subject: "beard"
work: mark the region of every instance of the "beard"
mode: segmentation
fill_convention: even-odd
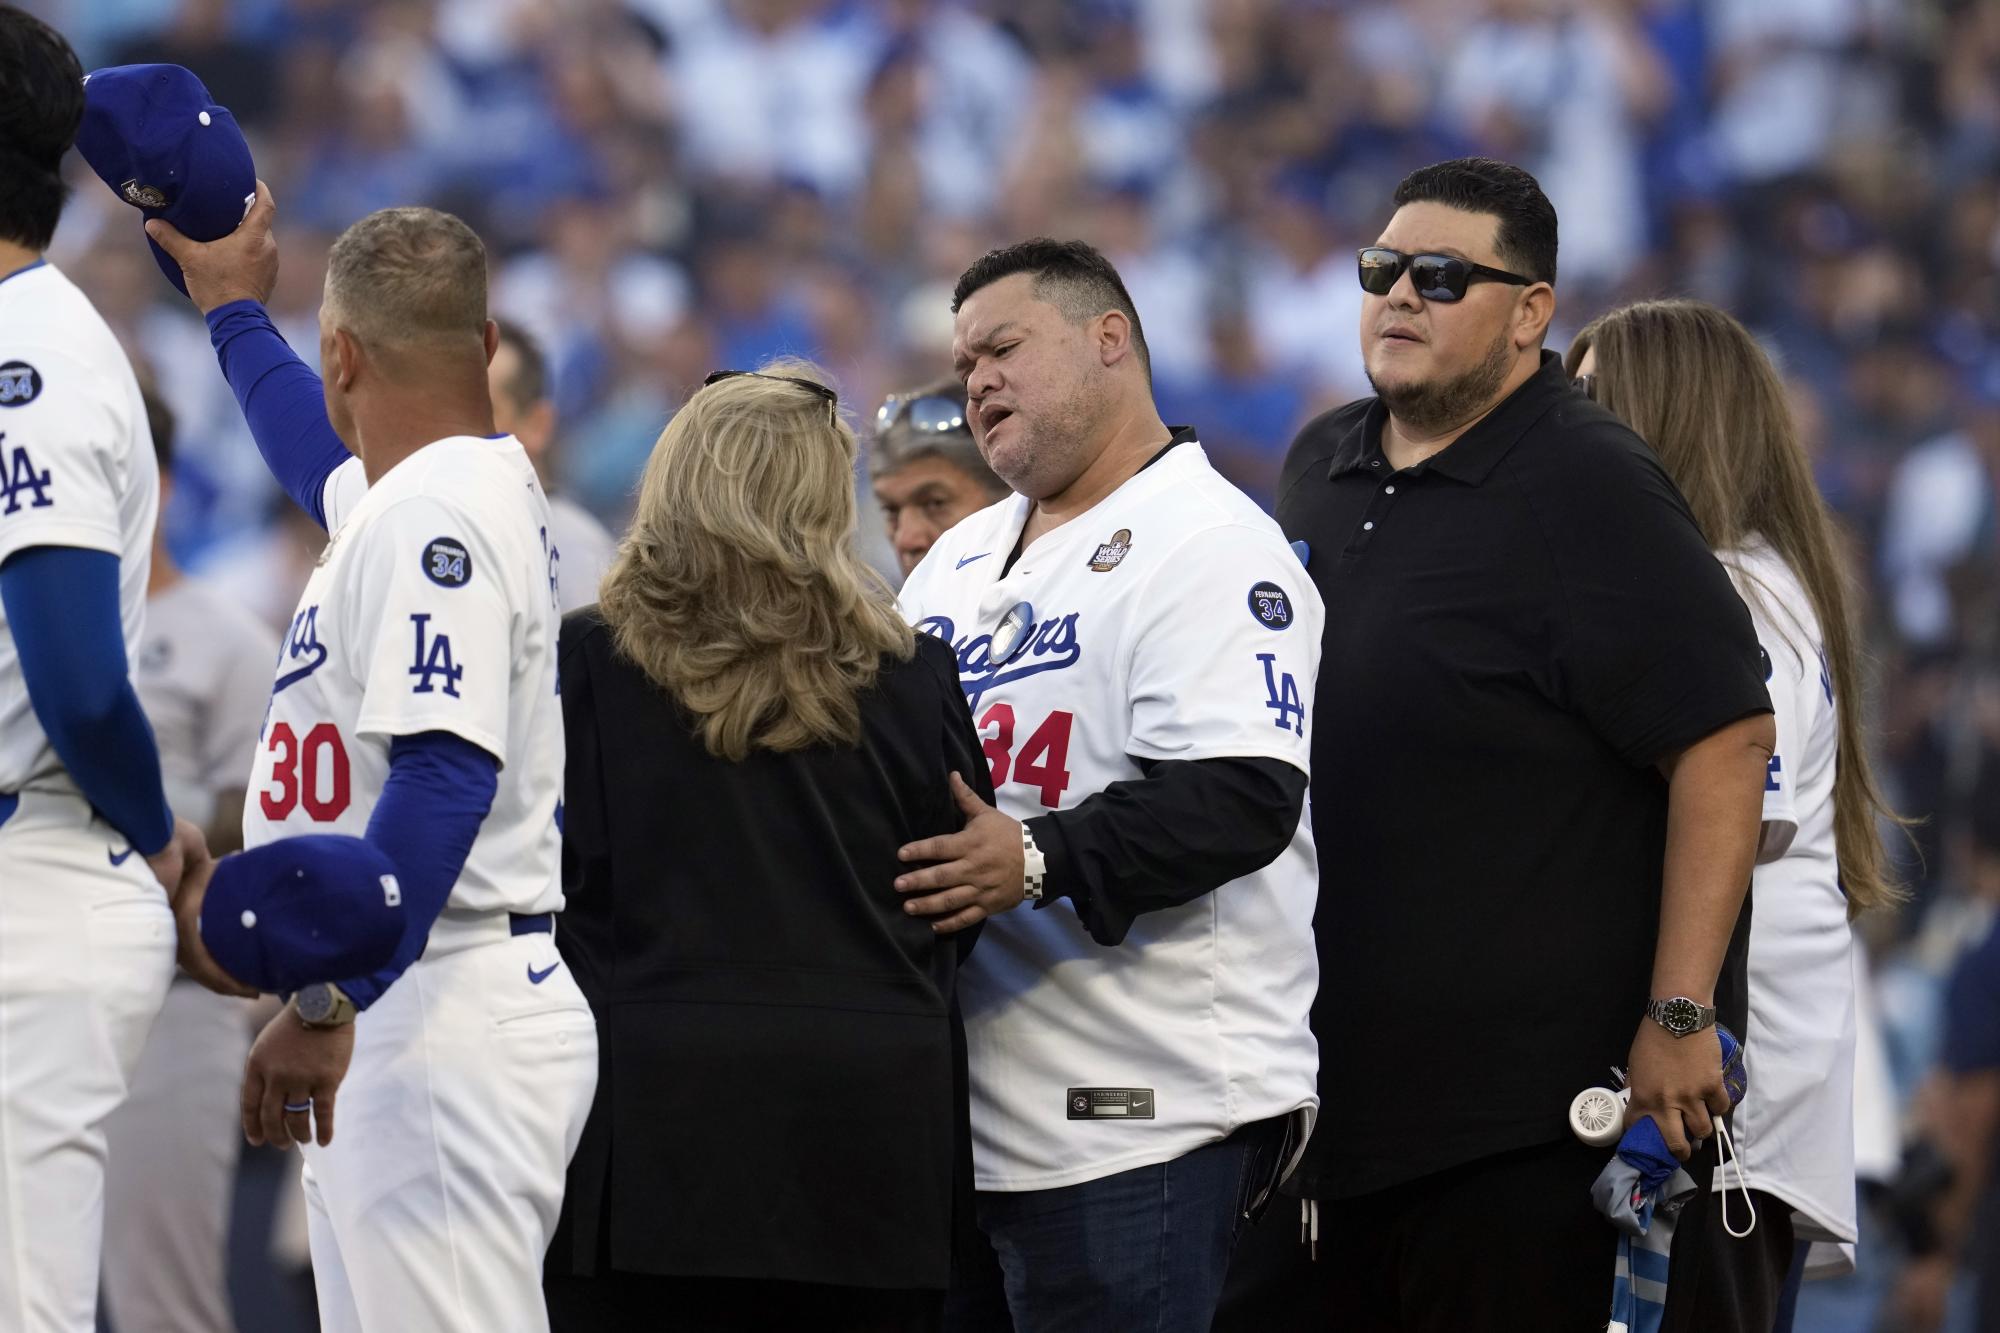
[[[1095,457],[1091,450],[1102,408],[1084,383],[1072,384],[1064,397],[1047,409],[1014,414],[1018,420],[1014,441],[998,454],[982,448],[987,464],[1014,492],[1039,501],[1066,491]]]
[[[1368,380],[1392,415],[1399,421],[1419,431],[1442,432],[1467,421],[1489,407],[1512,366],[1513,358],[1510,334],[1503,330],[1494,340],[1484,357],[1473,367],[1453,378],[1385,387],[1368,371]]]

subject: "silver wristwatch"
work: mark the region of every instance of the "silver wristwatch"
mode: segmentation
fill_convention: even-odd
[[[330,1028],[352,1023],[358,1012],[357,1007],[338,985],[327,983],[315,983],[303,987],[295,996],[294,1004],[301,1022],[309,1028]]]
[[[1046,863],[1044,855],[1037,845],[1030,829],[1024,820],[1021,824],[1024,863],[1023,886],[1023,900],[1039,903],[1043,898],[1046,875]]]
[[[1710,1027],[1716,1020],[1716,1008],[1711,1005],[1702,1005],[1685,996],[1650,1000],[1644,1014],[1678,1039]]]

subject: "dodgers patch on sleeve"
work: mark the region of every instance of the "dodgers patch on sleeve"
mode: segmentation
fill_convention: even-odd
[[[39,372],[32,366],[17,359],[0,364],[0,408],[23,406],[35,400],[42,390],[43,382]]]
[[[1289,628],[1293,619],[1293,612],[1286,591],[1272,582],[1259,582],[1249,591],[1248,604],[1251,613],[1258,623],[1272,630],[1283,630]]]
[[[455,539],[440,537],[431,541],[425,549],[422,560],[424,572],[432,582],[444,587],[461,587],[468,583],[472,573],[472,563],[466,546]]]

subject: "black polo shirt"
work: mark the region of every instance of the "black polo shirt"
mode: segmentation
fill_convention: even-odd
[[[1750,617],[1652,452],[1618,419],[1574,391],[1555,356],[1545,352],[1540,372],[1451,446],[1413,468],[1394,472],[1380,447],[1386,408],[1368,399],[1316,418],[1297,437],[1283,469],[1277,515],[1288,537],[1309,543],[1308,568],[1326,603],[1326,627],[1313,737],[1311,804],[1322,880],[1315,925],[1323,972],[1313,1021],[1321,1046],[1321,1118],[1296,1188],[1322,1199],[1357,1195],[1494,1153],[1563,1138],[1570,1099],[1624,1063],[1648,994],[1659,909],[1667,805],[1656,762],[1736,720],[1769,709]]]

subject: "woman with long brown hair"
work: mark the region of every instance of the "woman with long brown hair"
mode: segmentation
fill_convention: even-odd
[[[1850,1265],[1856,1222],[1853,1115],[1856,961],[1850,919],[1893,904],[1901,897],[1879,830],[1882,821],[1896,822],[1872,775],[1863,721],[1864,670],[1854,595],[1836,526],[1817,489],[1778,375],[1754,337],[1728,313],[1702,302],[1646,301],[1610,312],[1588,325],[1571,345],[1565,362],[1586,393],[1629,423],[1657,454],[1751,612],[1763,652],[1779,739],[1766,784],[1763,833],[1751,893],[1748,1029],[1744,1036],[1750,1087],[1731,1124],[1757,1211],[1749,1238],[1735,1235],[1743,1216],[1704,1228],[1711,1257],[1696,1285],[1741,1309],[1775,1298],[1800,1241],[1817,1241],[1809,1264],[1828,1273]],[[1768,1329],[1772,1309],[1745,1316]]]
[[[963,1045],[953,1007],[957,963],[971,935],[937,935],[893,889],[903,844],[961,828],[948,778],[954,771],[990,802],[991,784],[949,646],[904,625],[887,586],[854,551],[856,441],[820,371],[800,362],[712,375],[663,430],[640,483],[636,518],[601,589],[601,602],[563,621],[559,677],[567,735],[562,952],[601,1021],[599,1094],[573,1162],[544,1281],[554,1330],[928,1329],[940,1318],[955,1228],[970,1194]]]

